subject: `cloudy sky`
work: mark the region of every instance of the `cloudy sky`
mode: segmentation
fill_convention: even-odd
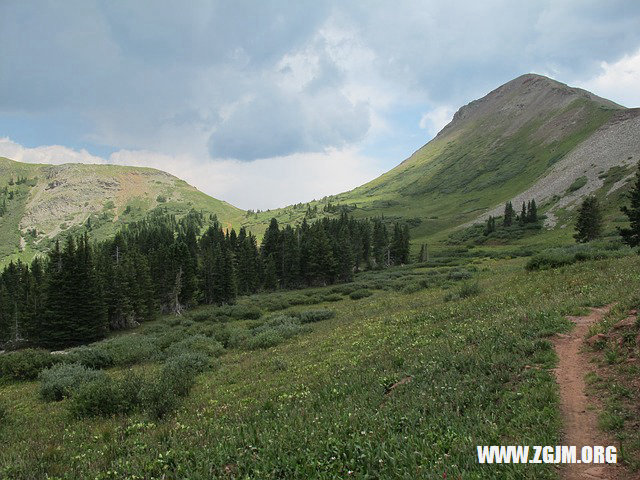
[[[205,192],[243,208],[264,209],[309,200],[355,187],[398,164],[437,133],[458,108],[522,73],[535,72],[587,89],[629,107],[640,105],[640,1],[541,0],[517,3],[511,0],[461,1],[231,1],[132,1],[82,0],[44,1],[0,0],[0,154],[20,161],[57,163],[70,162],[112,163],[158,167],[183,178]]]

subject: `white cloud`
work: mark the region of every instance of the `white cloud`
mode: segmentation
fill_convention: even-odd
[[[78,151],[60,146],[45,146],[34,148],[23,147],[7,138],[0,138],[0,155],[21,162],[58,164],[73,162],[140,166],[156,168],[171,173],[210,195],[244,209],[270,209],[319,198],[354,188],[376,177],[383,172],[380,168],[371,168],[371,161],[352,148],[330,149],[323,153],[297,154],[255,161],[250,164],[236,161],[202,162],[199,158],[189,155],[170,155],[144,150],[122,150],[112,153],[107,159],[91,155],[84,150]]]
[[[456,110],[452,106],[440,106],[422,115],[419,124],[420,128],[428,131],[431,136],[434,136],[451,121]]]
[[[8,137],[0,138],[0,156],[6,157],[16,161],[27,163],[47,163],[52,164],[75,163],[105,163],[104,159],[93,155],[83,149],[78,151],[70,148],[58,145],[44,146],[33,148],[26,148],[19,144],[14,142]]]
[[[633,54],[629,55],[625,55],[619,60],[613,63],[601,62],[601,72],[596,76],[580,84],[580,86],[600,96],[610,99],[627,107],[640,107],[640,48]]]

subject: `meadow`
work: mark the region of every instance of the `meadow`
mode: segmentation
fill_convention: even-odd
[[[428,263],[359,274],[353,283],[298,291],[268,293],[241,298],[235,306],[198,308],[182,316],[166,316],[96,344],[45,358],[31,371],[27,360],[0,361],[0,478],[195,479],[226,478],[557,478],[557,470],[551,465],[478,465],[475,446],[495,444],[555,445],[561,442],[557,387],[550,371],[556,358],[549,338],[571,327],[564,315],[582,313],[586,307],[616,302],[623,308],[637,307],[640,258],[636,255],[585,258],[543,271],[526,269],[527,258],[493,258],[478,254],[468,257],[454,255],[435,257]],[[106,408],[96,408],[104,397],[116,399]],[[622,417],[622,427],[633,420]],[[49,366],[48,374],[37,373]]]

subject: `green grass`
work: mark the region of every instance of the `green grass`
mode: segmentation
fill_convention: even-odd
[[[353,301],[340,292],[344,299],[311,307],[300,305],[285,307],[283,314],[324,307],[335,312],[334,317],[306,324],[309,328],[270,348],[249,350],[234,345],[233,332],[247,332],[269,323],[269,317],[216,322],[166,318],[141,326],[133,336],[156,338],[176,331],[176,339],[198,331],[227,345],[218,370],[200,374],[193,389],[174,413],[158,421],[142,412],[79,420],[69,415],[66,400],[47,404],[38,398],[38,382],[18,382],[2,386],[1,394],[9,419],[0,425],[0,478],[219,478],[442,478],[445,471],[450,478],[556,478],[556,469],[543,465],[478,466],[474,446],[481,444],[556,445],[560,440],[557,388],[550,369],[556,360],[547,337],[570,326],[563,316],[586,306],[627,301],[640,286],[640,258],[634,256],[603,261],[589,261],[544,272],[525,272],[523,260],[482,260],[470,278],[457,267],[416,266],[360,276],[355,283],[379,282],[372,296]],[[478,290],[470,297],[444,303],[442,286],[429,287],[405,294],[390,285],[408,276],[412,282],[446,274],[452,276],[451,283],[478,281]],[[149,374],[159,367],[153,362],[133,365],[133,371]],[[122,368],[111,368],[107,374],[117,379],[128,371]],[[408,376],[412,380],[387,393],[389,386]],[[312,290],[313,295],[328,294],[338,286]],[[283,297],[308,293],[302,291],[272,295]],[[255,305],[256,298],[241,300]]]

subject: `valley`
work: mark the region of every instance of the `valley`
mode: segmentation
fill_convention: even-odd
[[[639,403],[640,323],[626,320],[640,305],[640,255],[624,229],[636,232],[633,213],[640,208],[640,112],[539,75],[522,75],[463,107],[434,139],[384,175],[351,191],[274,210],[247,212],[203,193],[174,176],[150,168],[76,164],[54,165],[28,164],[0,158],[0,338],[4,343],[0,364],[0,479],[331,478],[572,478],[573,467],[542,464],[481,465],[475,452],[478,445],[561,445],[580,436],[567,421],[563,387],[578,374],[555,377],[556,368],[567,363],[560,345],[570,337],[573,356],[586,359],[579,372],[590,432],[601,433],[619,447],[615,478],[634,478],[640,468]],[[574,239],[587,198],[597,210],[584,220],[592,229]],[[575,329],[573,322],[606,305],[595,322]]]

